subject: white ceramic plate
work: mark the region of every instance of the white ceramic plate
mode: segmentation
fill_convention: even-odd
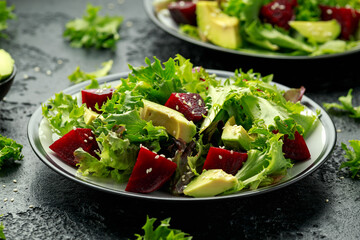
[[[110,179],[103,179],[92,177],[84,177],[77,174],[76,169],[62,162],[49,147],[59,136],[53,134],[47,122],[42,116],[41,106],[35,111],[30,120],[28,126],[28,137],[31,145],[34,151],[43,162],[52,169],[64,176],[74,181],[94,188],[100,190],[125,196],[149,199],[184,201],[197,201],[221,199],[236,198],[260,194],[281,188],[289,185],[299,180],[313,172],[324,163],[330,154],[336,142],[336,133],[334,125],[327,113],[317,104],[306,96],[303,96],[302,103],[308,107],[308,111],[320,111],[321,113],[319,122],[312,133],[306,139],[311,155],[311,159],[301,162],[296,163],[293,168],[288,170],[288,175],[278,183],[270,186],[264,187],[254,190],[242,191],[231,195],[200,198],[193,198],[181,196],[174,196],[166,192],[158,191],[148,194],[133,193],[124,191],[126,184],[119,184]],[[119,73],[99,79],[99,83],[105,83],[115,86],[119,83],[119,78],[126,78],[129,73]],[[76,96],[80,99],[80,91],[88,85],[89,81],[70,87],[62,92]],[[208,70],[208,72],[216,74],[220,78],[228,78],[234,74],[229,72],[214,70]],[[276,84],[280,89],[288,89],[284,85]]]
[[[195,39],[188,36],[179,32],[179,27],[171,17],[168,11],[161,11],[158,13],[155,12],[153,4],[154,0],[144,0],[144,4],[145,10],[147,14],[154,24],[155,24],[161,29],[177,38],[181,39],[188,42],[207,48],[223,52],[230,53],[238,55],[258,58],[277,59],[281,59],[288,60],[286,59],[297,60],[324,59],[335,58],[351,55],[349,54],[355,54],[360,52],[360,48],[354,48],[342,53],[331,54],[316,56],[296,56],[282,55],[279,53],[273,53],[269,52],[265,53],[251,52],[251,50],[237,50],[229,49]]]

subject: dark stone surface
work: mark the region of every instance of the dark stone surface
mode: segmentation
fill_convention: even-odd
[[[4,232],[8,239],[134,239],[134,233],[142,233],[141,227],[145,223],[146,215],[160,219],[171,217],[171,226],[192,234],[195,239],[360,239],[359,217],[360,211],[360,182],[350,178],[347,170],[339,170],[339,165],[345,160],[339,143],[360,137],[360,122],[343,115],[331,114],[332,118],[339,132],[336,146],[331,156],[322,167],[301,181],[283,189],[259,196],[233,200],[199,203],[174,203],[132,199],[100,192],[75,183],[57,174],[43,164],[33,152],[27,140],[27,123],[32,114],[43,102],[54,94],[71,85],[67,77],[78,66],[89,72],[99,67],[102,61],[114,59],[112,73],[128,71],[127,63],[137,66],[143,65],[145,57],[157,56],[161,60],[166,60],[178,53],[207,68],[230,70],[237,68],[247,69],[252,68],[265,74],[275,72],[275,81],[282,82],[292,87],[303,85],[307,86],[307,95],[319,103],[336,101],[339,96],[345,95],[350,86],[354,88],[354,104],[360,105],[359,69],[355,67],[360,56],[311,62],[262,61],[257,59],[248,59],[204,49],[174,38],[156,27],[146,16],[141,0],[127,0],[123,3],[115,0],[90,1],[95,5],[103,5],[101,14],[122,15],[126,19],[120,31],[121,37],[116,51],[80,49],[74,49],[61,37],[66,22],[83,14],[87,1],[31,0],[10,0],[16,7],[17,20],[11,21],[8,30],[9,40],[0,39],[0,47],[10,52],[15,59],[18,71],[15,81],[5,100],[0,103],[0,133],[14,139],[24,145],[22,162],[0,172],[0,220],[5,226]],[[329,87],[319,87],[325,84]]]

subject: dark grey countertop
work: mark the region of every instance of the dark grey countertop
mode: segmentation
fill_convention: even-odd
[[[330,114],[338,131],[337,143],[331,156],[318,170],[295,184],[279,190],[253,197],[201,203],[156,201],[128,198],[97,191],[69,180],[51,170],[35,155],[27,139],[27,124],[33,112],[47,99],[56,93],[72,85],[66,77],[79,66],[86,71],[93,71],[103,62],[113,58],[114,63],[111,73],[128,71],[127,63],[137,66],[144,65],[144,58],[156,56],[163,61],[180,53],[195,64],[214,69],[231,70],[252,68],[265,74],[275,72],[275,80],[291,87],[306,86],[308,96],[318,103],[337,101],[338,97],[346,94],[349,87],[354,87],[354,104],[360,105],[360,89],[358,68],[359,54],[336,59],[305,62],[250,59],[205,49],[180,40],[169,35],[156,27],[145,14],[142,0],[116,0],[88,1],[104,7],[99,14],[120,15],[125,17],[116,51],[71,48],[62,37],[64,26],[69,20],[83,15],[87,1],[31,0],[13,0],[8,2],[16,6],[17,20],[9,21],[8,40],[0,39],[0,48],[6,49],[14,57],[18,70],[15,81],[5,100],[0,103],[0,134],[14,139],[23,145],[24,160],[9,168],[0,171],[0,217],[5,227],[4,234],[9,239],[134,239],[134,233],[144,233],[141,229],[147,215],[160,219],[171,217],[171,227],[180,229],[193,235],[195,239],[360,239],[360,181],[351,179],[347,170],[338,170],[344,159],[344,152],[340,146],[341,142],[360,138],[360,122],[343,115]]]

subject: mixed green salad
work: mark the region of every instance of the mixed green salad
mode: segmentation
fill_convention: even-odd
[[[360,14],[360,3],[356,0],[344,0],[340,1],[328,0],[255,0],[251,1],[245,0],[192,1],[172,0],[154,0],[154,7],[159,19],[172,19],[177,25],[180,32],[200,41],[209,42],[218,46],[243,52],[268,55],[301,56],[314,56],[339,53],[360,47],[360,32],[359,28]]]
[[[43,115],[50,125],[53,132],[60,136],[50,147],[64,162],[77,168],[78,173],[85,176],[90,175],[101,178],[111,178],[118,182],[127,183],[125,191],[147,193],[160,189],[179,195],[202,197],[227,194],[274,184],[281,180],[296,161],[305,161],[311,156],[304,139],[309,135],[318,121],[318,115],[308,110],[299,102],[304,92],[304,88],[282,91],[272,84],[272,75],[264,76],[252,71],[244,72],[240,69],[235,72],[233,77],[223,80],[207,72],[203,67],[194,67],[190,60],[178,55],[163,63],[155,57],[153,62],[146,58],[147,66],[137,67],[129,66],[131,72],[117,87],[99,86],[92,80],[91,89],[82,90],[82,105],[74,97],[61,92],[42,106]]]

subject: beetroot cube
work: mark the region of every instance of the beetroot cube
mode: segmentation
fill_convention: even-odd
[[[175,171],[177,167],[177,164],[166,158],[162,155],[155,153],[144,147],[141,147],[133,170],[130,177],[127,185],[125,191],[144,193],[149,193],[158,190],[164,183],[168,181]]]
[[[178,24],[187,24],[196,26],[196,5],[194,2],[188,1],[179,1],[177,2],[173,2],[168,5],[168,9],[173,20]]]
[[[283,28],[287,30],[291,27],[288,23],[288,22],[295,19],[295,13],[294,9],[297,5],[297,0],[275,0],[261,7],[260,12],[260,16],[263,21]]]
[[[83,150],[94,156],[98,158],[98,156],[94,151],[99,151],[99,147],[97,143],[94,135],[91,129],[76,128],[72,130],[59,139],[54,142],[49,148],[59,155],[62,160],[66,163],[72,166],[76,166],[77,162],[75,160],[74,154],[73,154],[75,150],[81,147]]]
[[[203,116],[207,114],[207,110],[206,110],[204,101],[199,94],[193,93],[172,93],[171,95],[165,104],[165,106],[171,108],[180,112],[184,115],[187,120],[195,122],[202,120]]]
[[[97,103],[100,109],[103,104],[103,103],[112,98],[112,95],[114,91],[114,88],[108,88],[104,89],[93,89],[83,90],[81,91],[82,97],[82,103],[85,103],[87,107],[96,112],[100,113],[102,112],[97,111],[95,107],[95,106]]]
[[[210,148],[203,166],[203,169],[221,169],[225,171],[226,173],[230,174],[235,175],[242,166],[244,161],[246,161],[248,156],[247,153],[236,152],[232,150],[223,149],[223,148],[210,147]]]
[[[340,23],[341,27],[341,38],[345,40],[349,40],[350,36],[354,34],[357,31],[360,19],[360,12],[356,10],[350,8],[346,8],[332,7],[320,5],[321,13],[321,18],[326,21],[328,20],[335,19]]]
[[[309,150],[305,141],[302,135],[301,136],[297,130],[294,135],[295,137],[293,140],[289,139],[287,135],[284,135],[283,147],[282,148],[285,157],[297,161],[301,161],[309,159],[311,156]]]

